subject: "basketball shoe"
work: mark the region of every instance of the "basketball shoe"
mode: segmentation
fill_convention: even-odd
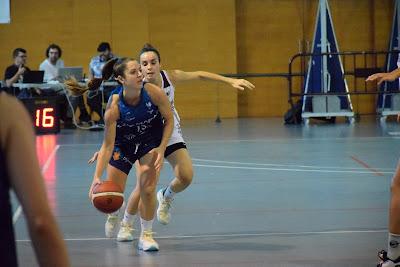
[[[159,246],[157,242],[153,239],[153,232],[150,230],[146,230],[142,232],[140,238],[139,237],[138,247],[140,250],[147,251],[157,251],[159,250]]]
[[[105,225],[105,235],[107,238],[111,238],[115,236],[116,230],[120,220],[118,215],[111,215],[110,213],[107,217],[107,219]]]
[[[384,250],[383,250],[378,253],[378,256],[381,261],[377,266],[378,267],[400,267],[400,257],[395,260],[389,259],[387,256],[387,252]]]
[[[119,231],[117,237],[117,241],[124,242],[129,242],[133,240],[133,237],[134,229],[131,224],[130,226],[128,223],[122,222],[121,222]]]
[[[157,193],[158,206],[157,211],[157,219],[160,223],[165,225],[169,223],[171,216],[170,211],[172,200],[172,199],[169,200],[165,199],[163,193],[164,189],[160,189]]]

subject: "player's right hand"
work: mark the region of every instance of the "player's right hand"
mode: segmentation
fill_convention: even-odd
[[[101,183],[101,180],[100,179],[95,177],[93,180],[93,181],[90,187],[88,195],[90,200],[92,200],[92,193],[95,186]]]

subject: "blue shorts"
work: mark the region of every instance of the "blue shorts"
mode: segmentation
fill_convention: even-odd
[[[109,164],[123,172],[128,175],[134,163],[153,149],[159,146],[161,142],[161,138],[160,140],[147,142],[148,143],[140,143],[135,145],[134,143],[130,144],[129,146],[125,144],[126,145],[121,145],[115,144],[112,156],[109,162]]]

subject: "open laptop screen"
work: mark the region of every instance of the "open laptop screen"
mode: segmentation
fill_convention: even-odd
[[[31,71],[26,71],[23,76],[23,83],[43,83],[44,73],[44,71],[34,70],[29,70]]]
[[[75,77],[76,80],[79,81],[83,80],[83,67],[62,67],[64,68],[59,68],[58,73],[59,76],[62,81],[72,76]]]

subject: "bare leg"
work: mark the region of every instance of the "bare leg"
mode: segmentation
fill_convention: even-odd
[[[157,193],[157,197],[159,204],[157,211],[157,218],[160,223],[165,225],[169,223],[171,217],[170,210],[171,205],[173,198],[175,194],[182,191],[190,185],[192,181],[193,175],[193,171],[192,162],[188,152],[186,149],[179,149],[174,152],[167,157],[167,159],[173,168],[175,174],[175,178],[171,182],[164,190]]]
[[[191,183],[193,178],[193,168],[191,159],[187,149],[178,149],[168,156],[167,159],[173,168],[175,177],[171,182],[169,186],[174,193],[178,193],[182,191],[188,187]]]
[[[140,168],[140,176],[139,180],[140,190],[140,198],[139,205],[141,225],[141,232],[138,244],[138,248],[144,251],[154,251],[159,249],[157,242],[153,238],[152,226],[155,213],[156,205],[156,187],[158,180],[159,172],[156,171],[154,166],[156,158],[156,154],[151,153],[144,156],[139,160]]]
[[[125,190],[126,181],[128,175],[120,170],[109,164],[108,165],[107,170],[108,180],[110,180],[114,182],[120,186],[123,191]],[[105,225],[105,233],[106,237],[110,238],[113,237],[118,226],[119,218],[119,214],[120,210],[108,215],[107,218]]]
[[[120,170],[109,164],[108,163],[107,170],[107,179],[112,181],[119,185],[121,187],[122,191],[125,191],[126,182],[127,178],[128,175]]]
[[[154,217],[156,206],[156,187],[158,180],[159,173],[156,172],[154,164],[156,159],[155,154],[147,154],[139,160],[140,167],[139,171],[140,171],[139,183],[140,191],[140,198],[141,200],[139,204],[139,210],[142,218],[148,221],[153,219]]]
[[[135,165],[137,181],[136,180],[136,185],[133,191],[131,192],[126,209],[127,212],[132,215],[137,214],[139,202],[140,200],[140,165],[138,161],[136,161]]]

